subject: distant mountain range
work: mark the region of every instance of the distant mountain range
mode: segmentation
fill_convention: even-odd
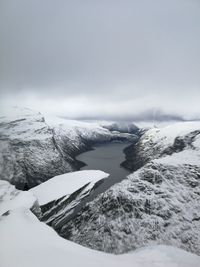
[[[186,118],[185,116],[178,114],[168,113],[163,111],[159,109],[150,109],[143,112],[136,114],[119,117],[120,116],[88,116],[78,117],[75,119],[82,120],[90,121],[93,120],[98,120],[117,121],[134,122],[149,121],[163,122],[166,121],[196,121],[200,120],[200,117],[197,116],[189,117]],[[69,119],[67,116],[63,116],[63,118],[68,119]]]

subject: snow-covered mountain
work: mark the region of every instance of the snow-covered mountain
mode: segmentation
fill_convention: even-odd
[[[29,109],[17,107],[1,111],[0,122],[0,179],[9,181],[13,184],[22,189],[27,189],[37,185],[57,175],[76,170],[80,168],[80,162],[75,160],[75,156],[82,151],[87,150],[95,142],[103,142],[115,140],[132,140],[136,138],[136,135],[126,133],[112,132],[96,123],[90,123],[67,120],[56,118],[45,118],[39,113]]]
[[[43,118],[42,114],[26,109],[17,108],[9,112],[1,113],[0,123],[0,267],[66,266],[66,263],[73,267],[86,266],[126,266],[143,267],[147,266],[180,267],[200,267],[200,258],[190,252],[200,255],[200,126],[200,122],[191,122],[175,123],[167,127],[150,129],[145,131],[136,144],[126,149],[126,161],[122,164],[134,172],[120,183],[116,184],[89,203],[77,214],[74,210],[109,175],[101,171],[91,171],[70,172],[77,169],[80,163],[76,161],[75,156],[97,142],[109,142],[115,140],[135,141],[137,137],[132,133],[124,133],[125,129],[130,132],[132,128],[108,123],[103,124],[74,121],[47,117]],[[27,191],[16,189],[10,182],[14,184],[19,188],[29,188],[35,186]],[[89,248],[85,248],[66,239],[72,240]],[[126,253],[122,255],[111,255],[104,252],[110,252],[115,254]],[[56,229],[58,236],[52,228]],[[90,248],[103,251],[95,251]]]
[[[60,234],[65,237],[78,243],[98,250],[115,253],[123,253],[146,245],[161,244],[172,245],[200,255],[200,122],[189,122],[185,123],[179,123],[159,129],[151,129],[144,134],[135,146],[134,157],[131,162],[132,153],[129,150],[128,160],[130,165],[133,164],[133,169],[138,169],[120,183],[113,186],[90,203],[87,204],[84,209],[60,229]]]
[[[31,192],[18,190],[12,185],[7,181],[0,180],[0,217],[4,214],[8,213],[12,210],[14,210],[23,207],[31,210],[35,213],[36,213],[39,218],[40,215],[40,211],[41,211],[39,206],[38,199]]]

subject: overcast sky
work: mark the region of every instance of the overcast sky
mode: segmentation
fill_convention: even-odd
[[[186,117],[200,117],[200,0],[70,0],[0,0],[0,105],[22,105],[47,113],[53,113],[68,117],[126,118],[140,114],[147,114],[153,110],[159,110],[164,113],[180,115]]]

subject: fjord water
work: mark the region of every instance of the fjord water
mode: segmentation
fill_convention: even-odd
[[[77,159],[78,160],[83,162],[87,165],[83,167],[82,166],[81,170],[90,170],[88,169],[97,170],[101,170],[105,172],[110,174],[110,176],[106,179],[104,181],[95,191],[95,195],[99,194],[99,193],[103,192],[112,185],[124,179],[130,172],[126,169],[120,166],[120,165],[125,159],[125,155],[123,152],[124,148],[125,148],[131,144],[129,143],[118,143],[114,142],[116,143],[109,143],[97,145],[93,147],[94,149],[90,151],[83,153],[76,157]]]

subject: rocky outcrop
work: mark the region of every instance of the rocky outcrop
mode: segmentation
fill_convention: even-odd
[[[60,198],[43,205],[40,206],[42,212],[42,216],[40,218],[41,220],[51,226],[59,233],[62,226],[66,224],[66,223],[69,219],[74,213],[77,213],[77,210],[80,210],[80,206],[83,206],[86,201],[87,203],[87,199],[92,193],[103,181],[103,179],[93,184],[92,186],[88,183],[81,187],[77,190],[71,194]]]
[[[113,186],[90,203],[87,204],[81,211],[62,226],[60,230],[59,234],[64,237],[91,248],[99,250],[118,254],[144,246],[154,244],[163,244],[172,245],[200,255],[200,143],[200,123],[183,124],[170,125],[171,128],[157,129],[153,129],[146,132],[137,145],[138,152],[141,158],[148,159],[138,170],[130,175],[120,183]]]
[[[80,211],[80,207],[84,205],[84,203],[87,199],[95,190],[95,189],[110,175],[102,171],[94,170],[82,170],[84,171],[79,171],[68,173],[62,175],[56,176],[41,184],[29,190],[29,192],[35,196],[39,203],[42,215],[40,219],[50,225],[56,230],[58,231],[63,225],[70,215],[71,216],[78,208]]]

